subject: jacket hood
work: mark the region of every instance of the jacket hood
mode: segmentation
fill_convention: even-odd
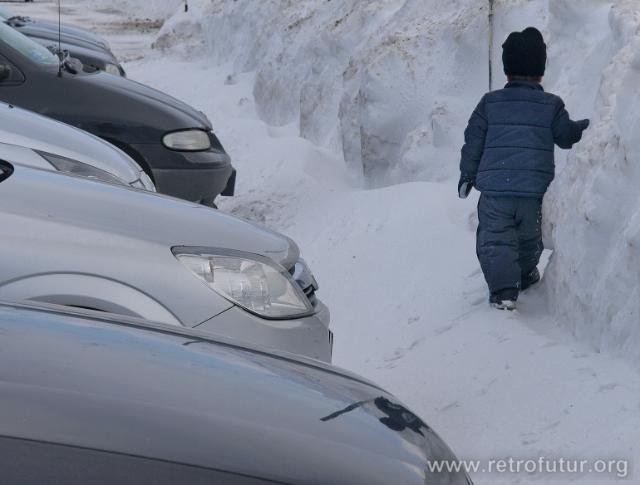
[[[231,249],[257,254],[270,258],[287,268],[299,258],[299,250],[287,237],[254,224],[210,208],[170,197],[53,172],[49,172],[16,165],[12,175],[0,183],[0,188],[6,201],[3,211],[33,218],[45,218],[50,222],[58,222],[103,234],[107,237],[118,235],[128,238],[142,240],[168,248],[179,246]],[[25,194],[37,193],[43,204],[25,202]]]
[[[139,178],[141,169],[129,156],[114,146],[88,133],[68,125],[26,110],[0,102],[0,143],[16,145],[73,159],[93,166],[114,175],[128,184]]]
[[[92,449],[112,449],[136,456],[151,456],[173,462],[239,473],[281,483],[302,483],[366,485],[468,485],[464,474],[427,474],[427,460],[454,460],[454,455],[434,431],[397,399],[374,386],[331,370],[300,362],[180,334],[59,315],[41,311],[32,316],[26,308],[0,307],[0,329],[9,341],[0,356],[0,364],[6,370],[0,388],[4,397],[0,434],[47,441],[50,435]],[[39,423],[43,426],[24,426],[26,416]]]

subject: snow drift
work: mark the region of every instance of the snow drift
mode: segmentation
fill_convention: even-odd
[[[213,63],[229,65],[229,84],[243,72],[256,71],[253,93],[259,114],[269,125],[297,125],[300,135],[340,156],[367,187],[419,180],[450,181],[455,178],[463,128],[473,107],[487,87],[488,2],[473,0],[378,0],[364,1],[276,0],[248,1],[192,0],[190,14],[176,13],[162,28],[155,47],[180,50],[183,55],[206,55]],[[624,355],[640,363],[640,153],[639,109],[640,105],[640,6],[635,0],[497,0],[496,5],[494,59],[496,86],[501,83],[500,45],[508,32],[535,24],[548,38],[550,60],[544,86],[563,97],[574,118],[591,117],[592,125],[581,144],[568,156],[558,153],[558,176],[545,202],[547,244],[555,250],[544,284],[550,306],[560,322],[597,348]]]
[[[474,103],[487,88],[486,44],[477,40],[486,38],[486,2],[423,0],[347,0],[336,2],[267,0],[256,2],[202,1],[198,4],[192,1],[192,15],[178,14],[164,26],[155,45],[165,48],[178,43],[177,48],[193,52],[206,51],[215,63],[232,63],[230,79],[241,72],[257,71],[254,93],[259,112],[263,119],[273,125],[297,124],[302,136],[341,155],[354,172],[369,185],[381,185],[419,179],[442,180],[455,174],[462,128]],[[182,39],[185,32],[190,32],[186,46]]]
[[[567,164],[559,174],[547,202],[547,215],[552,224],[552,239],[555,250],[546,283],[549,300],[559,320],[568,324],[575,334],[600,349],[624,355],[640,363],[640,189],[640,54],[640,5],[634,1],[619,1],[606,11],[595,10],[589,23],[577,32],[579,38],[588,36],[594,23],[604,24],[593,46],[580,46],[579,58],[586,60],[575,67],[596,87],[592,126],[584,142],[569,156]],[[565,85],[569,95],[578,96],[578,86]],[[557,32],[570,41],[571,32]]]

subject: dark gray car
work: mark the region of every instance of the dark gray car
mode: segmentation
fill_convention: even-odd
[[[211,123],[203,113],[168,95],[127,79],[102,72],[87,73],[67,61],[59,71],[59,59],[48,50],[5,24],[0,22],[0,100],[45,115],[87,131],[115,145],[136,161],[153,180],[158,192],[211,206],[218,194],[233,195],[235,183],[235,172],[228,156],[212,129]]]
[[[467,485],[471,482],[464,473],[428,472],[428,463],[456,461],[450,449],[428,425],[391,395],[370,382],[338,368],[240,346],[193,332],[140,322],[115,320],[109,315],[92,317],[13,305],[0,305],[0,332],[4,344],[0,356],[2,409],[0,416],[0,470],[3,485],[154,485],[199,484],[252,485],[262,484],[375,485]]]
[[[6,7],[0,5],[0,20],[47,48],[51,46],[57,47],[60,39],[60,48],[69,51],[72,57],[79,59],[88,70],[94,70],[98,69],[113,74],[125,76],[124,69],[111,50],[107,41],[89,30],[68,24],[60,24],[60,33],[58,23],[14,14]]]

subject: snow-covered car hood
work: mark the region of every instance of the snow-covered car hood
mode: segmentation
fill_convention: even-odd
[[[30,37],[36,37],[58,42],[58,24],[54,22],[21,17],[14,17],[8,21],[11,26],[18,29],[21,33]],[[61,40],[66,43],[94,49],[105,50],[109,49],[108,44],[104,39],[90,31],[82,28],[67,24],[61,24]]]
[[[68,42],[63,41],[60,45],[60,49],[70,51],[72,57],[82,57],[91,59],[97,61],[119,65],[119,61],[117,59],[110,51],[88,47],[82,45],[78,45]],[[57,41],[45,38],[31,36],[30,39],[45,47],[49,48],[53,47],[57,49],[58,45]]]
[[[128,184],[139,179],[141,170],[138,164],[118,148],[86,132],[71,126],[23,109],[12,106],[5,103],[0,103],[0,143],[22,146],[35,150],[54,154],[70,158],[94,166],[115,176]]]
[[[69,226],[78,226],[109,238],[119,235],[132,240],[145,241],[153,245],[161,245],[169,249],[176,246],[185,246],[230,249],[266,256],[288,268],[300,257],[298,247],[285,236],[235,217],[204,206],[166,196],[53,172],[36,169],[16,164],[14,172],[0,184],[6,204],[3,208],[4,212],[20,214],[30,219],[43,218],[50,222],[59,222]],[[46,200],[46,214],[42,213],[41,204],[24,205],[24,198],[18,195],[12,198],[11,194],[35,194],[39,200]]]

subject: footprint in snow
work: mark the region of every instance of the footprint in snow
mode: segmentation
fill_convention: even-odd
[[[543,427],[539,428],[539,431],[549,431],[554,429],[558,427],[561,423],[560,421],[556,421],[552,423]]]
[[[455,401],[451,403],[439,409],[438,408],[438,412],[446,412],[460,407],[460,405],[458,401]]]
[[[391,363],[401,359],[418,346],[425,340],[425,338],[421,338],[414,341],[407,347],[400,347],[396,349],[390,357],[384,358],[384,362]]]
[[[454,324],[450,324],[435,329],[434,332],[434,334],[439,336],[440,335],[444,334],[452,330],[455,326]]]
[[[602,392],[614,390],[618,387],[619,387],[619,384],[617,383],[610,383],[608,384],[602,385],[598,388],[598,392],[602,393]]]
[[[471,278],[475,277],[481,274],[481,268],[477,268],[469,274],[467,275],[469,276],[466,277]]]

